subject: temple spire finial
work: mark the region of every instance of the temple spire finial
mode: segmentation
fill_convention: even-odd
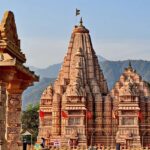
[[[132,68],[131,60],[129,60],[129,65],[128,63],[129,68]]]
[[[81,16],[80,21],[80,26],[83,26],[83,21]]]

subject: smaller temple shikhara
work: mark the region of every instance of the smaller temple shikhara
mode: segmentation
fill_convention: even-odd
[[[109,146],[115,147],[117,143],[126,148],[146,146],[150,143],[150,87],[148,83],[142,80],[142,77],[133,68],[130,62],[128,67],[124,71],[120,78],[116,83],[112,90],[108,91],[107,83],[105,79],[94,50],[92,44],[89,30],[85,28],[81,18],[80,24],[74,27],[66,55],[60,71],[54,85],[49,85],[42,94],[40,104],[40,123],[39,128],[38,141],[45,137],[47,148],[51,145],[62,145],[77,146],[102,145],[106,147]]]
[[[26,61],[25,55],[21,52],[20,45],[20,41],[18,37],[17,32],[14,16],[14,14],[10,11],[6,11],[8,12],[5,12],[4,16],[0,24],[0,149],[3,150],[20,150],[22,144],[20,136],[21,126],[21,110],[22,104],[21,97],[24,90],[28,87],[32,85],[34,81],[38,81],[38,77],[31,71],[26,67],[23,65]]]

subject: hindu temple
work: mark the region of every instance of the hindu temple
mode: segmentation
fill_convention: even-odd
[[[108,91],[108,86],[94,50],[89,32],[89,30],[83,25],[82,18],[79,24],[73,28],[67,52],[64,58],[62,66],[54,85],[49,85],[42,94],[40,102],[40,110],[45,114],[40,119],[38,140],[44,137],[46,141],[46,146],[56,143],[60,145],[80,145],[84,146],[95,145],[111,146],[114,147],[118,143],[125,148],[147,146],[150,142],[150,128],[149,124],[150,120],[150,85],[145,81],[143,81],[141,77],[132,66],[130,62],[114,86],[112,90]]]

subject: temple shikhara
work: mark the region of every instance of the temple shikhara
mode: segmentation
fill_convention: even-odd
[[[23,65],[26,61],[25,55],[21,52],[20,45],[20,41],[18,37],[17,32],[16,26],[13,13],[11,11],[7,11],[4,15],[4,16],[0,24],[0,149],[3,150],[21,150],[22,144],[20,133],[21,129],[21,110],[22,104],[21,97],[23,92],[27,87],[32,85],[34,81],[38,81],[38,77],[31,71],[26,67]]]
[[[74,27],[66,55],[60,71],[54,85],[49,85],[42,94],[40,102],[40,112],[42,112],[42,116],[40,118],[39,132],[38,139],[39,141],[43,136],[46,140],[46,145],[48,146],[55,143],[63,145],[80,145],[84,146],[91,145],[95,145],[114,146],[118,143],[125,148],[134,147],[140,147],[150,144],[150,87],[148,83],[142,80],[142,77],[132,67],[131,63],[129,61],[129,66],[125,69],[120,78],[116,83],[112,90],[108,92],[108,86],[98,61],[97,57],[93,48],[90,35],[89,30],[85,28],[81,18],[80,24]]]

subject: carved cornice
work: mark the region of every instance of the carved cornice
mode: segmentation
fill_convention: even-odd
[[[8,41],[0,40],[0,50],[1,52],[5,52],[11,55],[12,56],[17,58],[21,63],[25,63],[26,61],[25,54],[22,53],[20,48],[15,45],[13,45],[15,44],[10,41]]]
[[[27,80],[38,81],[39,79],[39,77],[34,74],[34,72],[29,70],[29,68],[24,66],[15,59],[11,59],[11,60],[4,61],[0,61],[0,71],[2,68],[3,72],[5,70],[9,70],[10,74],[12,72],[16,72],[16,76],[18,76],[21,72],[22,76],[21,77]]]

